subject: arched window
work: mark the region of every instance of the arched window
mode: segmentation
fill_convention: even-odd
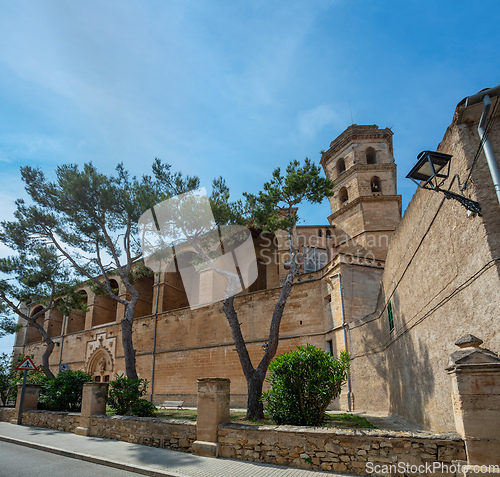
[[[70,314],[67,319],[67,333],[70,333],[82,331],[85,329],[85,322],[86,312],[78,310],[73,310]],[[88,296],[86,290],[82,290],[78,292],[81,297],[81,302],[86,306],[88,302]]]
[[[326,232],[326,237],[329,238],[331,238],[332,234],[330,230],[328,228]]]
[[[376,164],[376,152],[374,148],[370,147],[368,147],[365,152],[366,156],[366,160],[367,164]]]
[[[339,201],[341,206],[348,201],[348,193],[346,188],[344,187],[342,187],[339,192]]]
[[[337,161],[336,169],[337,167],[337,174],[339,175],[345,171],[346,169],[345,162],[346,161],[342,158]]]
[[[163,297],[163,301],[161,308],[163,312],[181,308],[189,306],[189,302],[182,277],[179,271],[180,267],[188,268],[188,271],[192,271],[192,279],[189,286],[196,291],[199,289],[199,276],[190,262],[196,260],[196,253],[187,251],[178,253],[175,258],[171,261],[164,275],[163,286],[164,290]]]
[[[267,268],[264,260],[259,258],[257,260],[257,273],[258,271],[257,280],[249,287],[248,292],[253,292],[266,289],[267,283]]]
[[[29,322],[27,330],[26,343],[33,343],[42,340],[42,336],[36,327]],[[44,314],[40,314],[35,320],[37,324],[43,326],[44,322]],[[42,310],[43,310],[43,306],[37,306],[33,311],[29,317],[33,317]]]
[[[317,234],[318,237],[322,237],[323,235],[322,230],[320,229],[318,229]]]
[[[381,187],[381,181],[379,177],[375,176],[371,178],[370,183],[371,187],[371,191],[374,193],[380,193],[382,192]]]
[[[135,311],[134,318],[151,315],[153,312],[153,303],[154,277],[144,276],[134,282],[134,286],[139,293],[139,299],[137,303]],[[127,300],[132,297],[127,296]]]
[[[92,327],[116,321],[117,301],[111,297],[108,293],[101,295],[96,295],[94,301],[94,306],[92,318]],[[110,285],[115,294],[119,294],[119,286],[116,280],[112,279],[110,281]]]
[[[57,303],[54,308],[49,311],[49,317],[47,321],[48,322],[47,331],[50,337],[53,337],[61,335],[63,319],[63,315],[61,311],[57,307]]]

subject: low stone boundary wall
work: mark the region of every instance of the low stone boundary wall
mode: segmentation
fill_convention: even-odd
[[[157,418],[145,418],[125,416],[101,416],[91,416],[91,426],[89,435],[99,437],[124,441],[138,444],[175,450],[189,452],[196,437],[196,423],[185,420],[176,420]],[[22,425],[40,427],[74,433],[80,422],[80,413],[72,413],[36,410],[23,411]],[[16,418],[15,410],[11,408],[0,408],[0,421],[10,421]]]
[[[0,421],[4,421],[8,422],[16,418],[15,410],[14,408],[4,407],[0,407]]]
[[[181,451],[189,452],[193,443],[196,439],[196,423],[185,420],[177,420],[157,418],[145,418],[125,416],[91,416],[91,436],[113,439],[155,447],[164,448]]]
[[[365,474],[367,462],[382,465],[396,464],[402,462],[412,465],[421,465],[429,462],[442,462],[450,464],[453,460],[466,460],[464,443],[458,435],[450,434],[439,435],[426,432],[403,432],[372,430],[349,430],[318,428],[300,428],[289,426],[260,426],[229,424],[220,425],[218,431],[218,439],[221,457],[235,458],[249,461],[291,466],[307,469]],[[434,476],[441,475],[435,472]]]
[[[36,427],[40,427],[54,429],[59,431],[70,432],[74,433],[80,422],[80,413],[35,410],[23,411],[22,425]]]

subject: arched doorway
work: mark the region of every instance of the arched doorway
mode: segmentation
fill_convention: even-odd
[[[99,347],[93,352],[88,361],[87,368],[87,373],[91,375],[94,381],[99,382],[108,382],[114,378],[114,369],[113,361],[112,357],[110,353],[107,349],[103,347]]]

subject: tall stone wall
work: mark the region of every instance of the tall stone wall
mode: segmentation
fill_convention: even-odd
[[[350,349],[355,358],[352,367],[352,376],[359,390],[356,394],[358,409],[391,412],[423,427],[438,430],[454,430],[455,426],[452,409],[450,380],[445,369],[456,339],[468,333],[480,336],[491,350],[500,352],[500,336],[497,331],[500,302],[499,258],[500,254],[500,213],[487,165],[483,152],[473,162],[480,142],[477,132],[477,118],[464,124],[459,121],[463,107],[459,105],[454,119],[437,151],[453,155],[450,177],[442,187],[458,192],[458,181],[451,182],[455,174],[459,174],[462,184],[474,164],[466,195],[481,204],[483,217],[468,217],[465,208],[457,201],[445,199],[443,195],[427,190],[417,190],[391,240],[383,278],[377,311],[349,326]],[[489,133],[497,163],[500,158],[500,124],[497,116]],[[390,301],[393,308],[394,330],[390,331],[386,305]],[[372,397],[383,392],[385,387],[388,403],[388,409]]]
[[[156,403],[175,398],[185,400],[187,404],[196,405],[197,378],[216,376],[229,378],[233,384],[232,405],[246,405],[246,384],[235,348],[228,323],[219,302],[208,306],[193,310],[186,308],[157,314],[156,330],[155,367],[153,398]],[[286,306],[280,330],[281,338],[278,354],[293,349],[299,344],[311,343],[323,349],[325,343],[324,332],[332,326],[325,317],[322,279],[317,278],[295,284]],[[94,350],[105,349],[110,352],[111,380],[116,374],[125,372],[121,334],[121,324],[116,322],[55,338],[56,346],[50,360],[53,372],[57,373],[60,361],[71,369],[87,370],[89,358]],[[276,287],[235,297],[235,306],[252,360],[257,365],[264,353],[263,347],[267,341],[272,313],[281,289]],[[151,381],[152,377],[155,319],[154,315],[135,319],[133,337],[136,352],[138,375]],[[34,354],[36,362],[41,360],[45,347],[42,342],[26,345],[25,353]]]

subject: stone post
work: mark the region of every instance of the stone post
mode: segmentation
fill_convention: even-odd
[[[464,471],[464,476],[481,475],[500,475],[492,471],[488,473],[474,473],[474,466],[500,466],[500,358],[491,351],[480,347],[483,341],[472,335],[466,335],[454,343],[461,349],[453,353],[447,370],[452,380],[452,399],[457,431],[465,442],[467,457],[467,465]]]
[[[32,409],[35,410],[37,409],[38,402],[40,390],[41,385],[30,384],[26,384],[25,389],[25,393],[23,403],[22,412]],[[11,420],[12,424],[17,424],[17,417],[19,412],[21,396],[22,388],[22,384],[19,384],[16,402],[15,413],[15,419]]]
[[[106,415],[106,404],[108,389],[108,383],[88,382],[83,385],[82,402],[79,426],[75,430],[75,434],[87,436],[90,435],[91,427],[91,418],[95,415]]]
[[[219,446],[217,442],[218,434],[218,424],[230,421],[230,380],[226,378],[201,378],[197,380],[198,384],[197,409],[197,439],[193,444],[193,448],[194,454],[217,457],[218,456]]]

